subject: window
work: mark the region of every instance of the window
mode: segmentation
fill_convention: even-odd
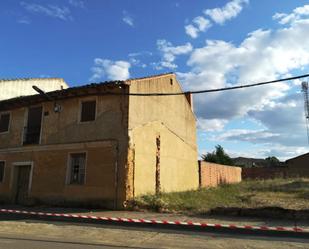
[[[2,113],[4,114],[0,114],[0,133],[4,132],[8,132],[9,128],[10,117],[10,113]]]
[[[94,121],[96,116],[96,101],[94,100],[92,101],[88,101],[82,102],[81,107],[81,117],[80,122],[85,122]]]
[[[5,162],[4,161],[0,161],[0,182],[2,182],[4,177],[4,170]]]
[[[76,153],[74,154],[70,154],[70,161],[69,168],[70,172],[69,179],[69,184],[84,184],[85,174],[85,169],[86,153]]]

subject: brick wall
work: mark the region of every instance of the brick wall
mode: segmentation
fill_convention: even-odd
[[[241,182],[241,173],[242,169],[240,167],[228,166],[219,164],[211,163],[203,161],[199,161],[199,186],[202,187],[215,187],[219,185],[219,184],[236,183]]]
[[[267,179],[280,178],[287,177],[288,175],[287,167],[271,167],[264,168],[266,167],[262,168],[243,168],[242,171],[242,179]]]

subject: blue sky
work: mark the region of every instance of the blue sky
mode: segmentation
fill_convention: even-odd
[[[123,79],[175,71],[185,90],[207,89],[274,79],[309,72],[309,1],[269,0],[192,1],[188,0],[124,0],[120,1],[112,0],[34,0],[24,1],[2,0],[0,4],[0,27],[1,31],[0,48],[0,78],[51,77],[61,77],[72,86],[113,79]],[[231,156],[266,157],[272,155],[284,159],[308,152],[308,148],[302,99],[299,80],[276,85],[222,93],[214,93],[195,96],[195,108],[198,119],[198,141],[200,154],[213,150],[216,144],[221,144]]]

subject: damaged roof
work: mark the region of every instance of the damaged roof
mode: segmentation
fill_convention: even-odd
[[[138,78],[133,78],[126,80],[107,81],[98,83],[92,83],[85,85],[67,88],[66,89],[58,90],[47,92],[48,98],[42,94],[38,94],[18,97],[4,100],[0,101],[0,111],[31,105],[39,103],[46,101],[53,101],[70,98],[94,95],[106,94],[115,92],[115,89],[122,89],[121,91],[127,87],[132,81],[158,77],[170,75],[174,75],[174,73],[166,73],[144,77]]]
[[[31,105],[46,101],[54,101],[68,98],[85,96],[102,94],[112,90],[116,88],[121,88],[128,84],[124,81],[107,81],[105,82],[97,83],[93,83],[85,85],[67,88],[68,89],[57,90],[45,93],[48,95],[49,99],[45,96],[41,94],[30,95],[13,98],[0,101],[0,111],[6,110],[19,107]]]

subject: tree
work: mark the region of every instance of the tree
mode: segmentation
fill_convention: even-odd
[[[270,157],[265,158],[265,159],[268,163],[269,161],[269,165],[272,167],[281,165],[280,164],[280,160],[274,156]]]
[[[211,162],[226,165],[233,165],[233,161],[232,160],[229,156],[230,155],[226,154],[222,146],[221,145],[217,145],[216,147],[215,145],[215,151],[211,152],[212,153],[203,154],[202,156],[202,160],[209,162]]]

